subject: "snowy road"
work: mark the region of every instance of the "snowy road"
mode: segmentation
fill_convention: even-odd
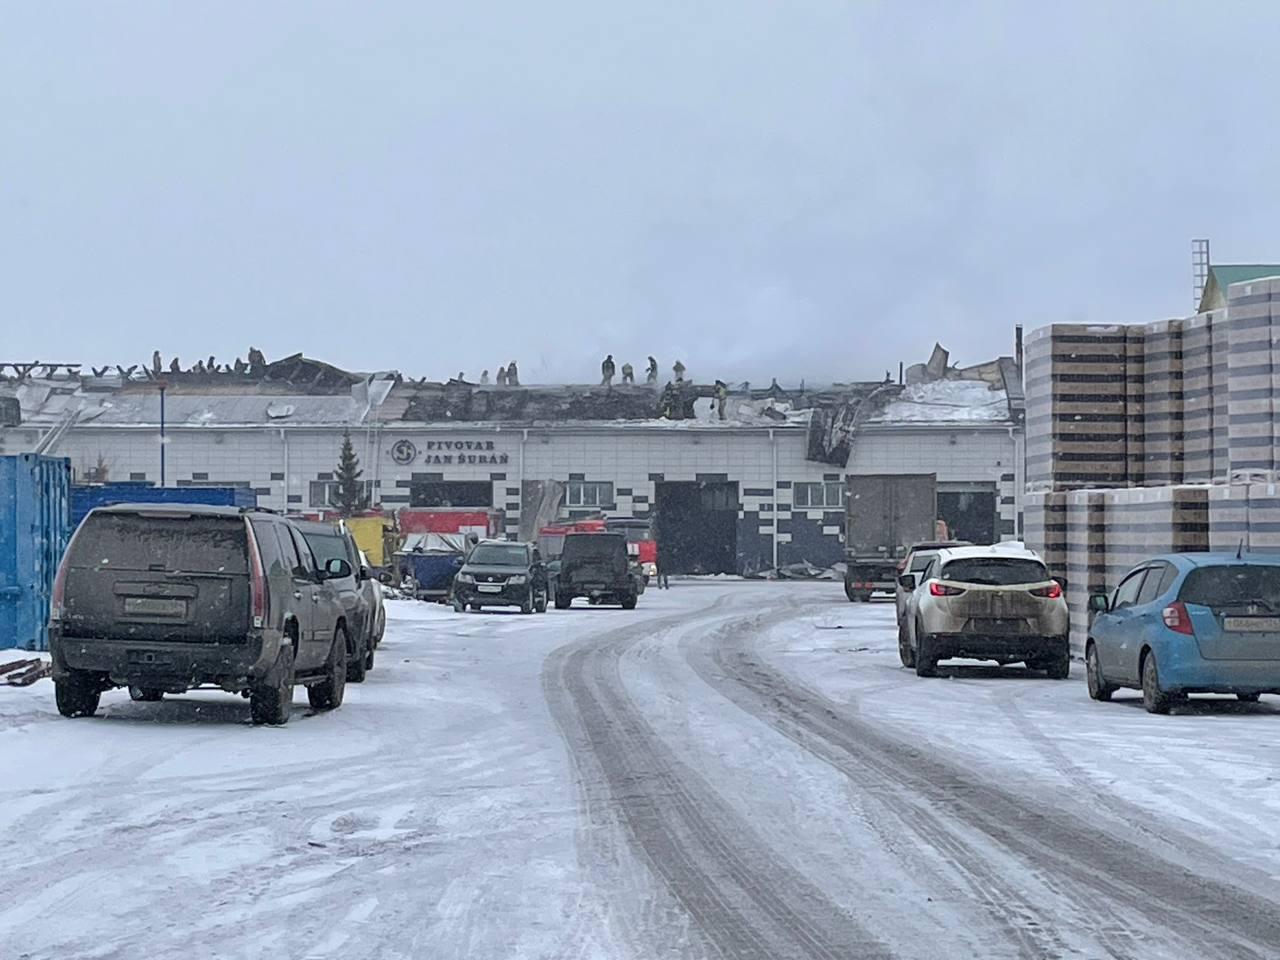
[[[244,701],[210,692],[141,705],[112,693],[96,720],[58,719],[49,685],[0,692],[0,831],[0,957],[600,958],[1151,958],[1280,957],[1280,783],[1275,746],[1280,700],[1196,702],[1168,717],[1151,717],[1122,694],[1109,706],[1089,702],[1081,678],[1060,684],[1018,671],[960,667],[925,681],[898,667],[891,604],[848,605],[836,584],[718,583],[647,592],[636,612],[585,608],[539,616],[454,614],[439,607],[394,601],[378,667],[335,714],[308,716],[301,696],[287,728],[251,728]]]

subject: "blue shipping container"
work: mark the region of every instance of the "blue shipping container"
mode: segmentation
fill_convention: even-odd
[[[192,504],[249,508],[257,506],[257,495],[251,488],[231,486],[203,487],[188,486],[176,487],[156,487],[148,483],[119,483],[76,485],[71,488],[71,510],[72,530],[76,527],[88,512],[94,508],[123,503],[149,503]]]
[[[29,650],[47,650],[49,603],[58,565],[70,534],[70,460],[30,454],[0,457],[0,648],[17,647]]]

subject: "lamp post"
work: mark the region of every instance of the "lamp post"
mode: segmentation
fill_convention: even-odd
[[[167,382],[162,380],[158,382],[159,394],[159,430],[160,452],[160,485],[163,489],[166,485],[166,430],[165,397]]]

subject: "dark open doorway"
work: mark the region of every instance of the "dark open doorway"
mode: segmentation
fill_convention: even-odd
[[[488,481],[413,481],[410,486],[410,507],[492,507],[493,485]]]
[[[969,489],[937,490],[938,517],[947,523],[950,536],[976,544],[988,544],[996,542],[996,534],[998,514],[997,507],[997,495],[993,485],[988,489],[982,489],[975,485]]]
[[[655,497],[656,519],[655,526],[660,569],[673,574],[737,573],[737,522],[739,506],[737,482],[710,481],[674,482],[661,481],[656,484]]]

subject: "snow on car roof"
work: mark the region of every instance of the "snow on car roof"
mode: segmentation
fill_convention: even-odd
[[[1036,552],[1029,549],[1022,543],[1009,541],[987,546],[968,546],[940,549],[938,553],[943,562],[955,559],[992,558],[1028,559],[1044,562]]]

